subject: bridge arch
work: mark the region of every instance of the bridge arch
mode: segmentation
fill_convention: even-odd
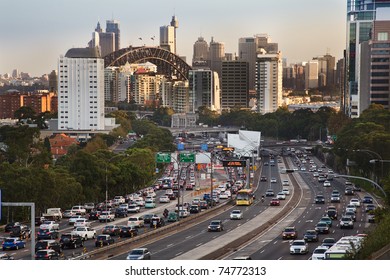
[[[135,47],[129,46],[129,47],[121,49],[105,56],[104,59],[105,63],[105,67],[116,66],[121,66],[126,64],[126,62],[130,63],[141,63],[150,62],[157,65],[158,74],[163,74],[169,79],[174,81],[177,80],[183,81],[188,80],[188,75],[191,68],[185,61],[175,54],[167,50],[157,47]]]

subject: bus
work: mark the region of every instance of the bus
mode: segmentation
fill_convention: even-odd
[[[242,189],[238,191],[236,197],[236,205],[245,205],[247,206],[252,204],[254,199],[254,195],[253,194],[252,189]]]
[[[344,236],[325,252],[325,259],[328,260],[332,260],[349,259],[353,257],[361,248],[362,243],[365,237],[364,235],[359,235],[355,236]]]

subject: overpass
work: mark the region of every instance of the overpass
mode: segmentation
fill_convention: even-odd
[[[192,134],[198,135],[204,133],[218,133],[222,132],[231,133],[237,133],[240,129],[240,127],[213,127],[207,127],[197,126],[199,127],[195,127],[175,128],[168,128],[171,132],[173,136],[178,136],[180,132],[181,133],[194,133]]]

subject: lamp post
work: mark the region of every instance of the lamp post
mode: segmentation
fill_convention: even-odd
[[[383,160],[381,156],[376,152],[366,149],[356,149],[358,150],[354,150],[352,151],[361,152],[365,152],[372,155],[372,154],[378,157],[380,159],[377,161],[381,162],[381,178],[383,178]]]

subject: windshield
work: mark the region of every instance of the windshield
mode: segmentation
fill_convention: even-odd
[[[143,251],[141,250],[134,250],[130,252],[130,255],[142,255],[143,253]]]

